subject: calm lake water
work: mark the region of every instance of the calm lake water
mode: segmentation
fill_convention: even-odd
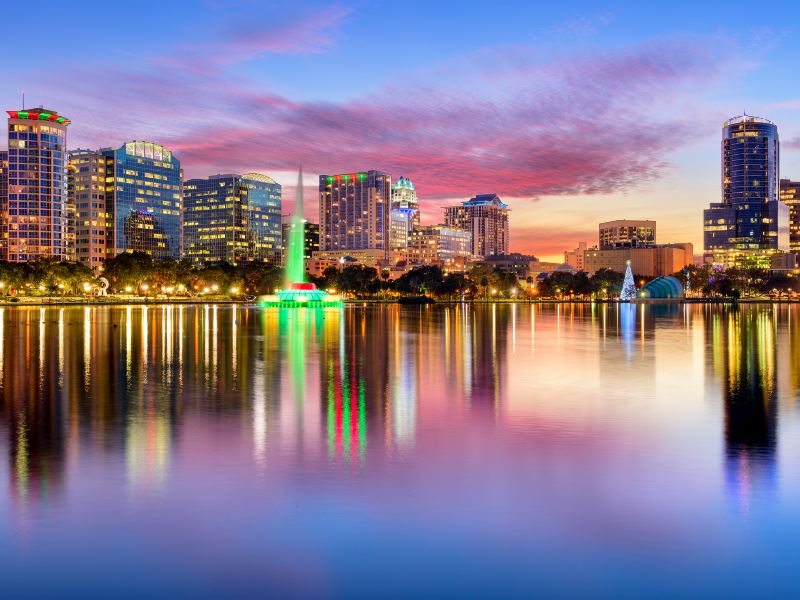
[[[349,308],[342,310],[265,310],[244,306],[0,307],[0,556],[3,596],[205,597],[368,596],[738,596],[796,595],[800,586],[800,307],[507,305]]]

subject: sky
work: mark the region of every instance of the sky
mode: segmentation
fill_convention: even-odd
[[[425,224],[441,222],[444,207],[483,193],[498,193],[511,207],[511,250],[558,261],[581,240],[596,244],[598,222],[620,218],[657,220],[658,242],[691,242],[702,253],[702,209],[720,197],[719,154],[722,121],[745,112],[775,121],[781,140],[781,176],[800,180],[800,2],[767,2],[756,11],[751,3],[678,1],[657,5],[639,2],[398,2],[367,0],[332,2],[231,0],[113,3],[85,0],[64,10],[62,2],[38,1],[36,14],[53,15],[34,36],[31,26],[4,28],[4,47],[17,49],[0,62],[0,99],[7,110],[29,107],[42,105],[70,118],[69,147],[101,148],[144,139],[172,149],[190,178],[225,172],[262,172],[284,184],[284,213],[291,210],[299,165],[305,169],[306,216],[316,221],[316,175],[380,169],[415,182]]]

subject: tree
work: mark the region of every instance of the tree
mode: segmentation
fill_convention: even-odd
[[[620,300],[625,301],[630,301],[636,297],[636,288],[631,270],[630,260],[628,260],[625,274],[620,295]]]
[[[592,289],[595,294],[604,294],[607,296],[618,296],[622,288],[624,277],[623,273],[604,268],[597,271],[591,278],[591,283]]]
[[[412,269],[395,280],[394,284],[395,290],[401,293],[413,294],[417,294],[435,291],[439,285],[443,282],[444,278],[441,268],[437,266],[426,265]]]
[[[154,269],[152,255],[142,251],[135,251],[122,253],[105,261],[103,274],[109,281],[113,290],[121,291],[128,287],[136,289],[142,283],[146,282],[151,278]]]

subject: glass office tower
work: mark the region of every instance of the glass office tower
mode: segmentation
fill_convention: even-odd
[[[182,174],[179,161],[170,150],[154,143],[133,141],[116,148],[103,149],[99,151],[106,159],[106,209],[110,214],[109,256],[115,256],[123,252],[144,251],[156,258],[182,258]]]
[[[279,264],[281,260],[282,239],[281,220],[281,185],[266,175],[250,173],[244,175],[226,174],[213,176],[206,179],[194,179],[184,182],[184,256],[196,263],[222,261],[236,265],[244,262],[265,261]]]
[[[41,108],[8,112],[8,141],[6,191],[0,198],[0,259],[15,262],[27,261],[41,257],[63,259],[67,256],[66,238],[67,234],[67,128],[71,121],[53,111]]]
[[[729,119],[722,126],[722,202],[712,204],[704,213],[704,241],[706,262],[725,267],[733,265],[769,267],[771,255],[780,250],[788,250],[788,209],[779,199],[779,139],[776,125],[766,119],[746,115]]]

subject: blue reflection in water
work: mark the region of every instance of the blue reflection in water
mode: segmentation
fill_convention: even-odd
[[[243,306],[167,306],[123,307],[0,308],[0,453],[0,564],[4,564],[4,590],[10,597],[51,595],[211,597],[429,595],[640,595],[643,587],[658,595],[759,594],[767,578],[774,593],[792,590],[796,579],[789,557],[800,547],[800,473],[789,458],[800,453],[798,308],[628,305],[369,307],[283,311]]]

